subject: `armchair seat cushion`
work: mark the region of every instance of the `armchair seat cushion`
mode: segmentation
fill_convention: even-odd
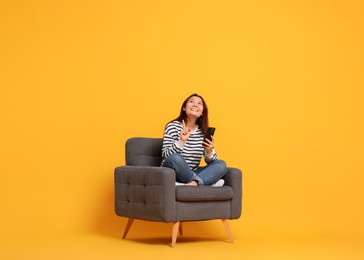
[[[204,186],[195,187],[187,186],[176,186],[176,201],[190,202],[213,201],[224,201],[229,200],[233,198],[233,189],[229,186],[218,187]]]

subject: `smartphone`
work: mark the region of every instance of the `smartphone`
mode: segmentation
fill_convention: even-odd
[[[213,127],[209,127],[206,132],[205,135],[204,139],[205,138],[206,138],[210,140],[212,140],[211,136],[213,136],[215,131],[215,128]]]

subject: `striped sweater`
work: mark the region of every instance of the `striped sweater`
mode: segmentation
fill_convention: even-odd
[[[212,154],[207,155],[205,149],[202,145],[202,141],[204,140],[204,136],[201,131],[200,128],[196,128],[195,132],[191,132],[189,138],[184,145],[180,140],[180,133],[183,127],[182,123],[178,121],[174,121],[167,124],[164,133],[162,152],[163,159],[161,164],[162,166],[166,158],[172,154],[176,153],[180,153],[184,158],[191,169],[192,170],[196,170],[200,163],[202,156],[204,156],[204,159],[207,164],[213,161],[218,159],[214,149],[213,148]]]

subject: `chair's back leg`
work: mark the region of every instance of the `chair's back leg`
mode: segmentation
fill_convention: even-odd
[[[232,235],[228,221],[228,219],[222,219],[223,224],[225,228],[227,234],[230,241],[231,242],[233,242],[233,238]]]
[[[179,234],[182,235],[183,235],[183,229],[182,222],[180,222],[179,227]]]
[[[125,228],[124,233],[122,238],[125,239],[128,233],[130,228],[133,223],[134,219],[133,218],[129,218],[127,224]]]

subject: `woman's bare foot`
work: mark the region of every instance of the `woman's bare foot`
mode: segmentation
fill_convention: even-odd
[[[193,181],[186,183],[187,186],[198,186],[198,183],[197,182],[193,180]]]

